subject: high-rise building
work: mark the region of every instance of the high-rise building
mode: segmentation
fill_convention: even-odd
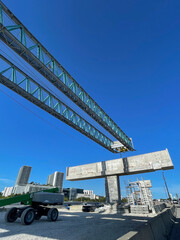
[[[47,184],[50,185],[50,186],[38,184],[33,182],[28,184],[29,179],[32,167],[28,166],[22,166],[19,171],[15,184],[12,190],[12,193],[15,194],[23,194],[28,193],[35,192],[48,189],[54,187],[60,188],[58,189],[60,190],[58,191],[63,192],[63,181],[64,173],[60,172],[56,172],[48,176]],[[7,192],[7,189],[3,190],[6,192]],[[9,191],[8,194],[10,193],[10,190],[8,190]]]
[[[64,173],[60,172],[57,172],[56,170],[56,172],[48,176],[47,183],[49,185],[56,187],[58,187],[60,192],[62,192],[63,181]]]
[[[15,184],[15,186],[23,186],[27,184],[28,182],[32,167],[28,166],[22,166],[19,171]]]

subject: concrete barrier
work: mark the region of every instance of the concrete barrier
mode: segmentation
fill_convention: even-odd
[[[156,205],[155,204],[154,209],[156,213],[162,212],[162,210],[166,208],[166,204],[164,203]]]
[[[176,207],[174,206],[168,209],[164,209],[160,214],[149,220],[149,221],[139,228],[129,232],[123,236],[117,239],[120,240],[167,240],[168,237],[171,231],[174,220],[176,216]]]

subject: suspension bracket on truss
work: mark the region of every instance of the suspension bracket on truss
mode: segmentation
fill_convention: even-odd
[[[128,148],[118,141],[114,141],[111,145],[111,148],[116,152],[120,152],[120,153],[124,152],[128,152],[130,150]],[[132,145],[133,146],[132,138],[130,138]]]

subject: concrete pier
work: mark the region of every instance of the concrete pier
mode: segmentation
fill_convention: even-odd
[[[105,179],[105,184],[106,200],[109,203],[117,202],[116,203],[120,204],[121,200],[120,187],[119,176],[117,175],[113,176],[106,176]]]

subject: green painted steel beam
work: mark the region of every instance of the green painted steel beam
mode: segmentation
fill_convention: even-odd
[[[63,67],[47,50],[29,31],[10,11],[0,0],[0,3],[2,10],[2,17],[6,17],[3,14],[4,13],[8,15],[14,23],[14,27],[15,29],[18,25],[21,32],[19,39],[15,34],[11,25],[9,30],[9,26],[0,25],[0,38],[10,47],[30,64],[46,78],[56,87],[61,91],[90,116],[96,121],[129,150],[134,150],[131,140],[105,112],[88,94]],[[37,47],[37,51],[32,51],[36,45]],[[32,44],[29,46],[30,42]]]
[[[2,6],[0,4],[0,23],[3,24],[3,17]]]
[[[67,124],[83,134],[102,146],[112,152],[117,152],[110,147],[113,141],[104,134],[97,129],[73,110],[65,104],[55,96],[34,80],[26,74],[2,55],[0,53],[0,59],[2,59],[4,63],[8,64],[8,68],[1,71],[0,74],[0,82],[17,93],[22,96],[36,105]],[[9,71],[11,73],[9,78],[6,76],[9,74],[5,74]]]

